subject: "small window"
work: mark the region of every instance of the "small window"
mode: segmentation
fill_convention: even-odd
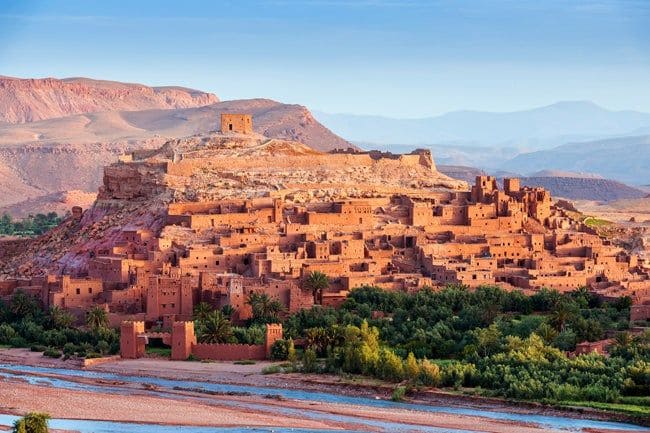
[[[93,293],[93,289],[91,288],[92,287],[88,288],[88,293],[91,294]]]
[[[81,290],[79,289],[81,288],[76,288],[76,294],[79,295],[80,295]]]

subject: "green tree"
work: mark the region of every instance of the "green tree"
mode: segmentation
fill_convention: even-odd
[[[275,323],[279,322],[279,315],[284,309],[280,301],[276,298],[271,298],[268,294],[261,292],[251,292],[248,297],[246,303],[251,306],[252,312],[252,322],[261,324],[268,323]]]
[[[303,371],[307,373],[314,373],[317,369],[317,354],[313,349],[309,348],[304,351],[303,357]]]
[[[577,306],[572,302],[564,299],[556,303],[552,310],[550,322],[555,328],[559,332],[565,331],[566,324],[575,318],[577,311],[576,312]]]
[[[420,368],[414,355],[411,351],[409,353],[404,363],[404,371],[406,378],[412,381],[417,381],[420,372]]]
[[[33,412],[29,413],[20,419],[14,422],[13,429],[13,433],[49,433],[48,423],[50,416],[44,413],[39,413]]]
[[[323,291],[329,287],[329,279],[327,275],[322,272],[318,271],[312,271],[307,277],[304,282],[304,287],[312,292],[314,299],[314,303],[321,304]]]
[[[90,308],[86,313],[86,324],[91,330],[96,331],[102,329],[107,328],[109,324],[108,315],[105,309],[97,305]]]
[[[194,307],[193,314],[193,319],[198,321],[205,320],[205,319],[214,309],[206,302],[200,302]]]
[[[293,340],[291,337],[288,341],[287,348],[287,360],[292,363],[295,363],[297,360],[297,355]]]
[[[402,360],[391,350],[387,348],[380,349],[377,364],[377,374],[379,378],[390,381],[399,382],[404,378],[404,370]]]
[[[19,319],[27,317],[33,317],[37,316],[40,311],[38,303],[34,297],[28,295],[22,291],[17,291],[12,297],[10,306],[10,310],[14,317]]]
[[[51,306],[48,311],[48,317],[51,327],[57,329],[67,328],[71,327],[74,322],[74,317],[69,312],[58,306]]]
[[[210,313],[202,320],[198,322],[198,329],[199,333],[198,340],[202,343],[228,343],[232,336],[232,329],[230,321],[220,312],[222,311],[215,310]]]
[[[441,381],[441,374],[440,369],[437,365],[426,359],[422,359],[420,363],[419,368],[419,380],[422,385],[429,386],[438,386]]]
[[[535,332],[538,335],[548,344],[551,344],[555,340],[559,333],[551,326],[547,323],[542,323]]]

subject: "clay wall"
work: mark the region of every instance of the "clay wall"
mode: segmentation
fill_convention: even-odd
[[[650,304],[646,305],[632,305],[630,311],[630,321],[633,322],[645,321],[650,320]]]
[[[192,355],[199,359],[218,360],[225,361],[248,360],[262,360],[266,359],[266,350],[264,345],[223,344],[195,344],[192,348]]]

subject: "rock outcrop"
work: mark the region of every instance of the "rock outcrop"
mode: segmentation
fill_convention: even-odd
[[[213,94],[180,87],[149,87],[144,85],[78,78],[58,79],[53,78],[33,79],[23,79],[8,77],[0,77],[0,122],[22,123],[86,113],[110,111],[136,111],[152,109],[171,109],[195,107],[216,103],[220,100]]]

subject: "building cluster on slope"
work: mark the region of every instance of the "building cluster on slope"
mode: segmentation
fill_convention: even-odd
[[[493,283],[510,290],[535,291],[545,287],[566,291],[585,286],[605,297],[631,296],[634,303],[632,320],[647,320],[650,316],[650,275],[644,262],[609,243],[579,221],[572,220],[563,209],[553,206],[549,193],[545,189],[522,187],[517,178],[505,179],[501,190],[493,176],[479,176],[470,191],[414,189],[408,192],[376,193],[369,197],[334,200],[314,197],[297,203],[280,190],[268,191],[265,197],[172,203],[167,206],[165,227],[159,234],[137,229],[123,229],[120,241],[105,249],[92,251],[84,277],[56,276],[0,281],[0,296],[9,297],[18,288],[39,297],[45,306],[58,305],[81,315],[91,305],[104,305],[114,325],[126,319],[161,324],[171,329],[174,322],[191,320],[194,305],[204,301],[216,307],[231,305],[235,324],[251,318],[251,306],[246,302],[251,293],[262,292],[280,300],[288,313],[311,307],[315,303],[337,307],[356,286],[373,285],[389,290],[414,291],[426,286],[437,287],[458,283],[472,288]],[[315,296],[303,282],[315,270],[329,276],[329,287]],[[222,118],[222,126],[229,131],[248,133],[250,126],[246,116]],[[107,170],[104,191],[134,194]]]
[[[116,321],[126,317],[170,323],[176,320],[189,320],[197,302],[207,302],[216,307],[233,306],[235,323],[251,318],[251,308],[246,302],[251,292],[262,292],[279,299],[290,313],[315,303],[335,306],[344,300],[351,289],[369,284],[389,290],[415,291],[423,287],[462,284],[471,287],[488,284],[531,292],[546,287],[566,291],[585,286],[606,296],[630,295],[640,306],[650,296],[650,278],[637,257],[616,248],[551,205],[551,197],[544,189],[521,187],[516,179],[505,179],[503,191],[498,189],[494,177],[480,176],[470,191],[422,192],[417,195],[399,195],[330,202],[288,203],[280,196],[212,202],[178,203],[168,204],[166,226],[158,237],[145,230],[123,230],[121,240],[109,249],[94,251],[85,278],[48,276],[29,280],[11,280],[0,283],[0,293],[7,296],[19,288],[37,295],[45,305],[56,305],[81,313],[93,304],[105,305]],[[312,292],[304,287],[303,280],[315,270],[330,276],[330,287],[315,299]]]

